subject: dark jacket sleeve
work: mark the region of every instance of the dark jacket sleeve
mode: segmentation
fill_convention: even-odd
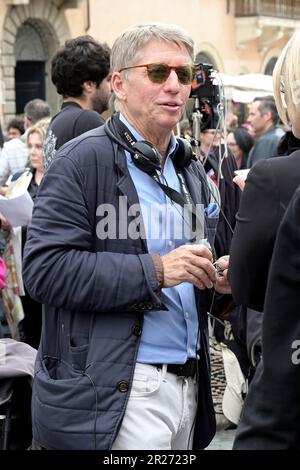
[[[252,309],[262,311],[264,302],[268,271],[280,218],[280,211],[284,210],[280,206],[280,196],[275,172],[270,164],[271,160],[263,160],[255,165],[249,174],[242,196],[231,246],[229,274],[229,278],[233,296],[236,302]]]
[[[216,236],[215,248],[218,257],[229,254],[233,234],[232,232],[235,226],[236,220],[236,216],[239,207],[241,192],[239,188],[232,180],[234,176],[234,171],[238,169],[234,157],[229,153],[227,157],[223,159],[222,166],[222,177],[220,180],[219,188],[221,197],[221,203],[223,212],[220,213]],[[226,218],[225,221],[224,214]]]
[[[284,218],[280,226],[271,263],[264,309],[263,338],[263,361],[260,365],[251,384],[238,430],[234,449],[291,450],[300,448],[300,331],[299,303],[300,281],[300,231],[300,190],[296,191]]]
[[[87,201],[87,191],[83,175],[79,167],[68,157],[64,156],[53,161],[41,184],[34,208],[33,219],[28,231],[24,252],[23,276],[29,294],[38,302],[60,308],[72,310],[109,311],[125,309],[138,302],[150,302],[160,304],[160,300],[156,293],[157,281],[154,264],[150,254],[126,254],[101,251],[95,249],[96,236]]]

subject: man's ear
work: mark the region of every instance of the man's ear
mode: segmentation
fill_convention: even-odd
[[[31,120],[25,115],[24,118],[24,126],[25,130],[26,130],[32,126],[33,124]]]
[[[111,81],[111,87],[117,97],[120,101],[125,101],[127,96],[126,87],[126,81],[124,80],[119,72],[115,72],[112,74]]]
[[[264,115],[266,119],[264,120],[268,121],[272,121],[272,115],[271,111],[266,111],[264,114]]]
[[[83,94],[88,95],[95,89],[96,85],[96,83],[92,81],[88,80],[90,81],[86,81],[82,84],[82,88]]]

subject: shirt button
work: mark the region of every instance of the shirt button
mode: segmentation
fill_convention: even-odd
[[[187,312],[185,312],[185,318],[188,319],[189,317],[189,313]]]
[[[170,239],[168,242],[168,246],[171,247],[173,246],[173,243]]]

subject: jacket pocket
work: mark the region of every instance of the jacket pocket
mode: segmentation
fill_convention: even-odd
[[[72,450],[79,449],[85,449],[89,450],[94,449],[94,426],[97,401],[93,387],[88,377],[71,369],[56,358],[44,358],[40,363],[34,379],[33,388],[32,413],[33,423],[33,432],[34,440],[38,442],[41,446],[47,449],[68,449]]]
[[[88,338],[81,336],[70,336],[69,344],[69,348],[71,363],[72,367],[76,370],[80,371],[84,371],[86,367],[86,361],[87,355],[89,348]]]
[[[134,374],[130,396],[135,398],[144,397],[149,397],[159,391],[161,385],[162,377],[162,372],[157,370],[157,368],[142,364],[137,363]]]

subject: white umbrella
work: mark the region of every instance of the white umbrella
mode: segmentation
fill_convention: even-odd
[[[217,82],[221,81],[224,87],[225,95],[226,99],[231,100],[238,102],[247,103],[253,102],[254,98],[258,96],[273,95],[273,80],[271,75],[257,74],[229,75],[222,73],[217,73],[218,77]]]

